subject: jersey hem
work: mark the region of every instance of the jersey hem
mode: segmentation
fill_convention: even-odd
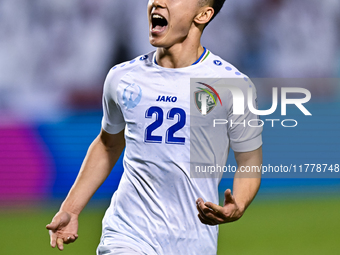
[[[240,142],[234,142],[230,141],[230,147],[236,152],[248,152],[253,151],[261,147],[263,143],[262,140],[262,135],[260,135],[256,137],[246,141]]]
[[[111,134],[117,134],[122,131],[125,127],[126,124],[124,123],[117,124],[111,125],[108,123],[103,119],[102,120],[102,129],[108,133]]]

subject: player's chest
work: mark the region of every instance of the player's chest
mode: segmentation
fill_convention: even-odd
[[[190,105],[190,78],[184,77],[177,79],[164,76],[158,73],[151,75],[145,75],[142,77],[125,77],[121,82],[117,91],[117,99],[126,121],[131,118],[135,118],[140,115],[143,116],[147,113],[149,108],[156,109],[161,109],[165,115],[170,110],[174,108],[179,108],[186,112],[189,111]]]
[[[176,82],[159,77],[147,77],[144,79],[138,79],[134,78],[126,79],[121,83],[117,92],[117,98],[127,126],[129,133],[136,134],[140,137],[144,137],[144,142],[151,143],[172,143],[185,144],[188,136],[188,131],[190,120],[190,79],[185,79],[177,80]]]

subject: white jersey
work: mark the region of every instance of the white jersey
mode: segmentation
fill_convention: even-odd
[[[232,112],[232,101],[230,95],[220,94],[223,105],[212,107],[208,105],[203,116],[200,107],[195,106],[197,99],[190,89],[190,78],[240,78],[244,81],[240,87],[246,96],[248,86],[253,86],[247,78],[231,65],[207,50],[200,62],[189,67],[173,69],[160,67],[155,60],[155,52],[153,52],[116,66],[110,70],[104,85],[102,127],[107,133],[115,134],[125,129],[126,148],[123,161],[124,171],[119,186],[103,219],[103,231],[101,245],[117,244],[139,250],[149,255],[190,254],[216,254],[217,246],[218,226],[209,226],[202,224],[197,216],[196,202],[198,198],[218,204],[218,187],[221,177],[217,178],[191,178],[190,169],[193,159],[199,164],[208,159],[221,166],[225,166],[230,147],[239,152],[252,151],[262,146],[261,128],[253,128],[237,125],[233,127],[229,125],[222,125],[215,130],[213,128],[213,118],[225,116],[226,119],[240,122],[244,119],[257,119],[246,107],[244,116],[234,116]],[[198,137],[204,137],[204,143],[198,145]],[[196,157],[189,156],[194,152]]]

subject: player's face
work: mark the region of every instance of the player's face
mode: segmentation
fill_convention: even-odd
[[[149,39],[151,44],[156,47],[161,47],[168,48],[172,46],[177,43],[184,41],[188,35],[190,30],[194,25],[193,21],[197,14],[199,13],[200,7],[197,0],[149,0],[148,7],[149,29]]]

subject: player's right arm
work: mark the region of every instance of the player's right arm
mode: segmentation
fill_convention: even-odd
[[[78,216],[95,192],[98,189],[108,176],[121,154],[125,146],[124,130],[116,134],[110,134],[102,129],[99,135],[92,143],[89,148],[76,180],[63,203],[62,204],[58,213],[54,217],[51,223],[45,227],[49,230],[50,238],[50,243],[53,248],[57,245],[59,250],[63,250],[63,243],[67,244],[75,241],[78,237],[77,233],[78,227]]]

